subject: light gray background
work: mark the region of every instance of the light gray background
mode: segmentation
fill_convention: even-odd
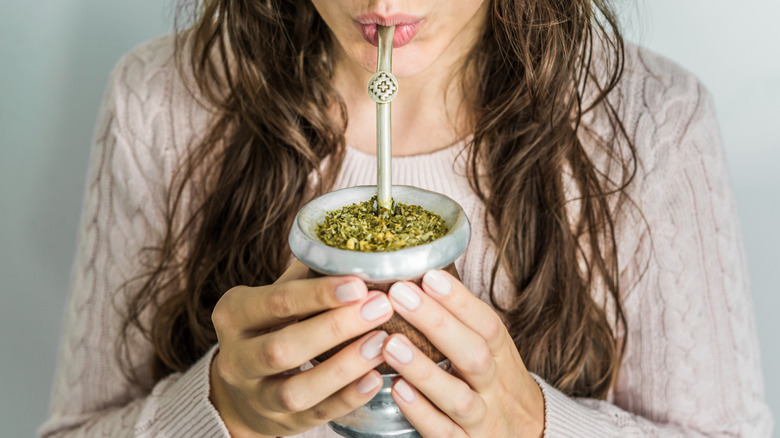
[[[99,102],[110,69],[121,54],[143,40],[170,31],[172,18],[171,0],[0,0],[0,435],[7,437],[30,436],[46,415],[63,309],[65,302],[91,134]],[[778,335],[780,331],[780,288],[773,275],[780,274],[780,232],[780,98],[780,2],[773,0],[652,0],[638,3],[623,1],[623,20],[632,38],[673,59],[698,75],[715,96],[746,240],[768,398],[776,417],[780,416],[780,358]]]

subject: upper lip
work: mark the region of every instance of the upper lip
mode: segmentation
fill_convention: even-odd
[[[370,25],[374,24],[384,26],[393,26],[414,24],[422,20],[422,18],[405,14],[400,14],[382,15],[374,13],[370,13],[366,14],[363,14],[357,17],[355,21],[364,25]]]

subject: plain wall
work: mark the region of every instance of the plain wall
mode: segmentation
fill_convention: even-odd
[[[68,291],[70,266],[75,249],[76,232],[94,122],[109,72],[121,55],[143,40],[170,31],[169,8],[165,0],[0,0],[0,437],[31,437],[40,423],[46,418],[64,307]]]
[[[171,30],[171,1],[65,0],[0,0],[0,436],[31,436],[46,415],[69,276],[93,124],[108,73],[121,54],[146,39]],[[723,0],[653,0],[644,2],[620,2],[631,38],[673,59],[698,75],[714,96],[721,123],[746,242],[762,353],[767,397],[776,417],[780,415],[780,377],[773,371],[780,368],[779,332],[780,288],[772,276],[780,271],[780,233],[776,230],[780,220],[780,48],[780,31],[775,23],[780,14],[780,1],[748,0],[739,3]]]

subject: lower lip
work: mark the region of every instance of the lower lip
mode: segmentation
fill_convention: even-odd
[[[409,43],[416,35],[422,21],[416,23],[396,25],[396,27],[393,39],[393,48],[399,48]],[[366,41],[375,46],[378,46],[378,24],[368,24],[356,23]]]

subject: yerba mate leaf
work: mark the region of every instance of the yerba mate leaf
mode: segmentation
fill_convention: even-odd
[[[376,211],[376,195],[367,201],[349,205],[337,210],[327,212],[325,219],[316,229],[316,233],[325,244],[336,248],[367,252],[383,252],[399,250],[431,242],[443,236],[448,232],[448,228],[440,216],[417,205],[409,205],[398,202],[393,202],[392,210],[383,208]]]

